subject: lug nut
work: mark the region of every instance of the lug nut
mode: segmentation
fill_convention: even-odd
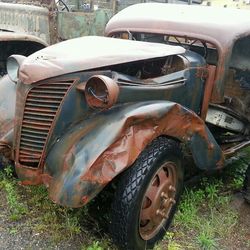
[[[161,198],[168,199],[169,198],[167,194],[163,192],[161,194]]]
[[[162,211],[158,209],[156,212],[156,215],[159,215],[166,219],[167,217],[167,215]]]
[[[170,191],[175,192],[176,192],[176,190],[174,186],[170,185],[169,188]]]
[[[170,198],[169,201],[171,204],[175,204],[177,202],[172,198]]]

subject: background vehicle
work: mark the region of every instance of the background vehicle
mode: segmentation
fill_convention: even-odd
[[[171,221],[178,203],[183,183],[184,169],[182,158],[182,148],[183,144],[190,152],[197,167],[204,170],[215,170],[224,167],[224,158],[233,154],[239,149],[249,145],[249,101],[248,74],[249,58],[248,53],[250,18],[247,12],[242,11],[190,6],[182,7],[181,11],[178,5],[152,4],[142,4],[129,7],[112,18],[106,28],[106,35],[117,39],[92,36],[66,41],[41,50],[27,57],[13,56],[8,59],[8,74],[15,82],[18,75],[15,115],[1,118],[0,143],[0,152],[8,159],[14,160],[17,174],[23,184],[44,184],[48,187],[50,198],[55,202],[65,206],[74,207],[83,206],[111,182],[116,186],[112,208],[112,219],[111,232],[118,245],[126,249],[144,249],[151,246],[163,236]],[[14,95],[13,84],[5,84],[5,94]],[[6,114],[6,103],[2,102],[1,107]]]

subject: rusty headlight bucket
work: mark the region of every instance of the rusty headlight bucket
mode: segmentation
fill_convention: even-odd
[[[8,57],[6,65],[7,69],[7,72],[9,77],[12,81],[16,83],[18,79],[18,73],[20,66],[26,57],[21,55],[13,55],[9,57]]]
[[[95,75],[88,79],[88,80],[85,87],[85,94],[86,100],[88,104],[91,108],[105,109],[109,108],[115,104],[117,100],[119,93],[119,87],[117,83],[112,79],[106,76],[102,75]]]

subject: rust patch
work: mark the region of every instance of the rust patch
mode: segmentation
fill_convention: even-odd
[[[82,203],[84,204],[88,203],[89,199],[89,197],[85,196],[83,196],[82,199]]]
[[[210,65],[208,65],[208,77],[205,84],[205,87],[203,100],[201,112],[201,117],[204,121],[206,118],[206,117],[210,100],[214,84],[214,80],[216,71],[216,66]]]
[[[118,98],[119,92],[119,87],[117,83],[112,79],[106,76],[100,75],[93,75],[86,83],[85,97],[89,106],[93,108],[107,109],[114,105],[116,102]]]
[[[52,176],[50,176],[50,175],[46,173],[47,174],[42,174],[42,176],[41,176],[43,184],[48,188],[50,184],[50,183],[52,180]]]
[[[20,179],[24,179],[24,181],[21,181],[20,184],[23,185],[38,185],[43,183],[42,178],[42,170],[40,169],[34,169],[28,168],[23,166],[18,163],[16,163],[15,168],[17,174]]]
[[[118,174],[128,167],[132,165],[142,151],[152,140],[161,135],[171,136],[178,139],[183,142],[189,143],[193,135],[197,134],[208,143],[207,156],[213,158],[213,153],[214,145],[209,142],[206,129],[202,120],[200,119],[192,113],[183,111],[180,105],[176,104],[171,109],[167,115],[160,119],[151,120],[153,119],[146,120],[142,118],[138,121],[138,117],[132,117],[127,120],[119,139],[104,152],[81,178],[84,181],[95,182],[102,185],[106,185],[108,183]],[[217,167],[219,168],[223,165],[224,159],[222,156],[217,163]]]

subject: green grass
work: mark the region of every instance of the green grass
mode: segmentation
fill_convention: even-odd
[[[155,246],[155,250],[207,249],[227,249],[226,241],[233,237],[238,225],[238,215],[231,205],[231,202],[233,193],[240,190],[242,186],[246,164],[250,159],[250,148],[242,152],[228,163],[228,168],[221,174],[210,175],[201,179],[195,186],[185,188],[181,201],[172,226],[165,236],[162,242]],[[53,248],[53,246],[62,242],[69,241],[78,246],[82,250],[99,250],[116,249],[107,235],[105,234],[96,217],[107,218],[106,213],[103,209],[101,204],[96,216],[92,216],[94,207],[99,207],[94,204],[90,204],[80,209],[70,209],[59,206],[49,200],[46,188],[42,186],[20,186],[17,180],[12,175],[11,168],[7,168],[4,172],[0,172],[0,191],[4,191],[4,195],[7,205],[7,214],[9,221],[14,222],[7,230],[13,237],[18,234],[22,228],[28,228],[35,235],[37,234],[43,236],[50,245],[48,248]],[[246,240],[245,244],[247,248],[250,244],[250,242]]]
[[[63,207],[53,203],[48,197],[47,189],[43,186],[22,186],[18,184],[18,180],[13,176],[11,167],[6,167],[3,172],[0,172],[0,192],[4,192],[7,205],[7,215],[10,222],[10,227],[7,229],[10,235],[14,235],[18,234],[22,228],[27,228],[35,235],[40,235],[45,238],[50,247],[47,248],[53,248],[53,246],[58,244],[63,241],[70,241],[74,244],[79,245],[79,249],[93,250],[114,249],[109,238],[102,231],[96,219],[91,216],[87,206],[79,209],[72,209]],[[15,224],[11,223],[15,220]],[[2,204],[5,201],[1,201]]]
[[[16,181],[12,176],[12,169],[9,167],[4,169],[4,172],[0,172],[0,189],[4,189],[6,193],[6,197],[8,206],[9,206],[10,214],[9,216],[11,220],[15,221],[20,219],[23,215],[27,214],[28,210],[24,203],[22,201],[21,203],[21,198],[18,193],[16,189],[17,182]]]
[[[215,249],[218,245],[219,239],[225,237],[225,233],[230,233],[232,228],[237,222],[237,214],[231,209],[229,204],[230,198],[226,196],[220,196],[219,193],[220,187],[220,183],[215,182],[210,184],[207,180],[205,180],[203,186],[196,190],[185,190],[183,200],[180,205],[179,210],[175,217],[175,227],[187,232],[191,232],[192,239],[191,242],[187,236],[185,241],[195,248],[208,249]]]
[[[246,149],[228,162],[227,167],[221,174],[217,174],[203,178],[193,187],[185,188],[179,207],[178,211],[175,216],[174,222],[170,230],[166,234],[163,241],[155,247],[155,250],[168,249],[168,250],[177,249],[204,249],[208,250],[213,249],[226,249],[225,245],[227,240],[231,238],[238,225],[238,213],[232,208],[231,203],[233,193],[239,191],[242,187],[245,173],[247,165],[250,160],[250,149]],[[248,244],[246,240],[246,249]],[[241,236],[239,231],[239,239]]]
[[[87,250],[103,250],[105,249],[101,246],[99,241],[94,241],[89,247],[88,245]],[[86,249],[86,247],[83,247],[82,250],[85,250]]]

